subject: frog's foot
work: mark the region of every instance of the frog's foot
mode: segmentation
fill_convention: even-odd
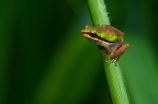
[[[110,57],[110,55],[108,55],[105,59],[106,64],[107,62],[107,61]]]
[[[112,64],[110,63],[115,63],[115,66],[117,66],[117,62],[116,64],[118,58],[115,58],[111,60],[107,65]],[[107,61],[106,60],[106,62],[107,62]]]

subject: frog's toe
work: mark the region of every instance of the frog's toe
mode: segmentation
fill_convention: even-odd
[[[110,57],[110,55],[109,55],[105,58],[105,62],[107,62],[107,61]]]
[[[110,63],[115,63],[115,66],[117,66],[117,62],[116,64],[117,60],[117,58],[113,59],[106,65],[112,64]],[[107,64],[107,61],[106,62]]]

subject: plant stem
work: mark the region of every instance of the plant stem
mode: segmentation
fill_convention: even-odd
[[[106,62],[105,63],[105,59],[104,57],[103,61],[105,72],[107,80],[111,95],[113,103],[116,104],[130,104],[129,96],[128,95],[125,85],[125,83],[122,71],[118,61],[117,60],[117,65],[116,67],[114,63],[112,63],[109,65],[108,66]],[[91,15],[92,20],[95,27],[97,27],[98,23],[99,25],[103,24],[110,25],[110,20],[109,22],[108,14],[106,10],[106,6],[105,5],[104,0],[87,0],[88,2],[89,8]],[[102,58],[104,55],[105,53],[106,52],[102,50],[101,52]],[[111,61],[111,59],[108,59],[107,62]]]

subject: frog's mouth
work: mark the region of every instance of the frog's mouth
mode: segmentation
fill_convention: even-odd
[[[96,34],[97,33],[91,32],[81,31],[82,35],[91,41],[96,42],[100,41],[108,43],[113,43],[115,42],[111,42],[100,37]]]

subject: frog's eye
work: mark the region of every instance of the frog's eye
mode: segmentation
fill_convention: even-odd
[[[96,37],[97,37],[96,33],[90,33],[90,36],[95,38]]]
[[[89,28],[91,26],[87,25],[83,28],[86,29],[84,28]]]

